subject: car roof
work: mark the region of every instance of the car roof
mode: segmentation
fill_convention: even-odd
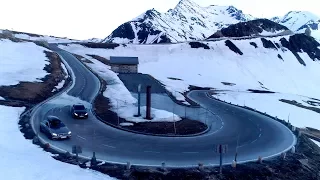
[[[50,121],[57,120],[61,121],[60,120],[58,117],[54,116],[48,116],[47,119]]]

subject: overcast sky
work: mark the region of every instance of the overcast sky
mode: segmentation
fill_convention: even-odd
[[[0,29],[6,29],[58,36],[80,39],[86,39],[94,37],[103,38],[107,36],[116,28],[121,24],[132,19],[147,10],[154,8],[160,12],[164,12],[171,8],[175,7],[179,0],[50,0],[0,0],[1,9],[0,12]],[[201,6],[216,5],[232,5],[241,10],[246,14],[250,14],[256,17],[265,17],[282,16],[292,10],[303,10],[310,11],[319,16],[320,14],[318,3],[319,0],[306,0],[302,1],[292,0],[266,0],[262,1],[258,0],[193,0]]]

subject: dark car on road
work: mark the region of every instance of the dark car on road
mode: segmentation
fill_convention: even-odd
[[[66,126],[58,117],[52,116],[48,116],[45,120],[40,123],[40,132],[44,133],[49,139],[66,139],[71,138],[71,132]]]
[[[71,113],[74,119],[75,118],[88,118],[88,114],[87,110],[84,105],[80,104],[76,105],[73,105],[71,108]]]

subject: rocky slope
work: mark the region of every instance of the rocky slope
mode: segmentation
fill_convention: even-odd
[[[241,11],[232,6],[216,6],[202,7],[190,0],[181,0],[174,9],[171,9],[165,13],[161,13],[153,9],[147,11],[131,21],[125,23],[121,25],[102,41],[104,42],[127,43],[144,44],[178,42],[184,41],[205,39],[213,33],[220,29],[239,22],[243,22],[254,19],[251,15],[246,15]]]
[[[267,19],[258,19],[254,20],[245,22],[241,22],[236,24],[231,25],[218,31],[214,34],[209,37],[208,39],[214,38],[229,37],[240,37],[257,36],[261,36],[280,35],[284,35],[285,33],[289,34],[292,33],[288,28],[284,26]]]

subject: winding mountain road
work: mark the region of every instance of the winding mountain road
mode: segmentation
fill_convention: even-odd
[[[34,130],[42,140],[50,143],[52,147],[65,151],[71,151],[73,145],[80,145],[83,150],[82,156],[92,157],[92,152],[96,152],[96,157],[101,160],[123,164],[130,162],[135,165],[154,166],[161,166],[161,162],[165,162],[167,166],[176,167],[187,167],[196,166],[200,162],[206,165],[215,165],[219,164],[219,154],[215,153],[215,144],[228,144],[228,151],[224,156],[223,162],[230,164],[234,158],[236,150],[238,151],[238,162],[245,162],[255,160],[260,156],[264,158],[272,157],[290,149],[295,144],[296,140],[292,132],[286,127],[280,123],[270,118],[249,110],[237,107],[212,99],[207,96],[207,91],[192,91],[189,95],[189,97],[214,113],[220,120],[215,123],[215,127],[205,134],[193,137],[163,137],[149,136],[127,132],[109,126],[101,122],[90,112],[88,120],[76,120],[72,118],[69,112],[71,103],[65,103],[67,96],[72,100],[80,99],[88,102],[87,107],[91,104],[99,90],[100,86],[98,78],[71,54],[56,47],[56,45],[51,45],[51,49],[57,52],[64,60],[74,79],[73,85],[67,89],[66,94],[60,95],[35,108],[31,115],[31,123]],[[39,122],[49,115],[55,115],[62,119],[72,132],[73,137],[69,140],[63,141],[52,141],[46,138],[45,134],[39,133]]]

